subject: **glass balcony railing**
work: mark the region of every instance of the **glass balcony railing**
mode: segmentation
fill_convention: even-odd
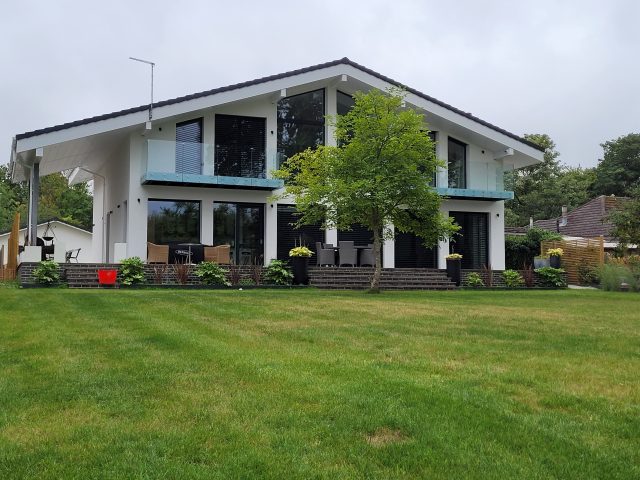
[[[497,161],[487,163],[471,162],[467,163],[466,188],[454,188],[439,185],[436,189],[441,195],[457,198],[507,200],[513,198],[513,192],[505,190],[505,178],[513,174],[513,166],[506,167]]]
[[[142,182],[146,184],[155,183],[200,184],[215,185],[233,187],[247,187],[271,189],[282,187],[282,181],[267,178],[267,164],[265,152],[250,148],[244,147],[170,141],[166,140],[146,140],[144,156],[145,166]]]

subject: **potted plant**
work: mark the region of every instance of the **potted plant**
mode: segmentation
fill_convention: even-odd
[[[534,269],[536,269],[550,266],[550,263],[549,256],[545,255],[542,255],[534,257]]]
[[[454,282],[456,286],[460,286],[461,282],[461,263],[462,255],[457,253],[450,253],[446,258],[446,268],[447,276]]]
[[[309,258],[314,254],[311,250],[305,246],[300,246],[290,249],[289,255],[291,258],[291,262],[293,273],[293,283],[297,285],[306,285],[309,283],[308,268]]]
[[[563,254],[563,249],[561,248],[552,248],[547,250],[547,254],[549,258],[550,267],[555,268],[560,268],[561,266],[561,258]]]

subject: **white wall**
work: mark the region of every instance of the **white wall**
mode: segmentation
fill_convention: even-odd
[[[494,202],[486,201],[458,200],[444,200],[441,205],[441,212],[447,214],[452,211],[488,213],[489,223],[489,262],[494,270],[504,270],[505,266],[504,223],[504,201],[498,201]],[[449,251],[449,245],[447,241],[439,243],[438,262],[439,268],[446,268],[446,257]]]
[[[272,206],[268,199],[272,192],[267,191],[173,186],[141,185],[141,178],[146,170],[146,156],[147,140],[160,140],[175,141],[175,123],[198,118],[203,118],[203,140],[205,144],[215,145],[215,114],[228,114],[252,116],[266,118],[266,140],[267,172],[276,167],[277,129],[276,106],[278,97],[275,93],[273,97],[233,103],[195,112],[166,121],[154,123],[151,131],[143,132],[142,128],[137,132],[131,134],[129,143],[108,164],[102,173],[107,177],[106,211],[113,211],[111,222],[110,249],[113,254],[113,243],[127,241],[127,255],[146,258],[147,222],[147,207],[149,198],[201,201],[201,243],[213,244],[213,202],[247,202],[265,204],[265,261],[275,257],[277,250],[277,205]],[[496,190],[496,174],[502,163],[494,160],[494,153],[473,143],[458,132],[450,134],[447,128],[432,121],[427,113],[426,119],[431,129],[438,132],[437,154],[446,164],[448,135],[467,144],[467,189]],[[504,268],[503,202],[489,202],[470,200],[444,200],[442,207],[443,212],[454,211],[485,212],[490,214],[490,244],[489,253],[492,266],[497,269]],[[335,114],[336,91],[341,86],[339,81],[326,87],[326,109],[328,114]],[[393,242],[389,242],[385,247],[385,267],[393,267]],[[448,243],[442,241],[439,256],[439,266],[443,268],[448,250]],[[205,155],[203,174],[213,174],[213,157]],[[446,166],[438,171],[438,186],[447,187],[447,171]],[[95,196],[95,212],[100,213],[100,182],[97,181]],[[336,233],[332,228],[326,231],[327,242],[335,243]],[[331,128],[326,127],[327,144],[334,144]],[[127,204],[126,214],[124,207],[125,200]]]
[[[48,236],[54,236],[53,243],[58,245],[66,251],[81,248],[78,258],[78,262],[88,262],[92,261],[92,234],[79,228],[73,227],[57,221],[51,221],[51,228],[47,233]],[[7,264],[8,244],[9,233],[0,235],[0,246],[4,246],[4,263]],[[47,224],[43,224],[37,226],[37,233],[38,237],[43,237],[47,228]],[[19,244],[23,245],[26,232],[26,228],[20,230],[19,240]]]

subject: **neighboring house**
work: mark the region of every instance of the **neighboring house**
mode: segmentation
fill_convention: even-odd
[[[559,217],[534,221],[534,226],[542,229],[559,233],[566,239],[570,240],[580,238],[597,238],[601,236],[604,238],[604,245],[605,249],[612,249],[617,247],[618,243],[616,239],[611,236],[611,232],[612,226],[607,217],[613,209],[618,208],[625,198],[621,197],[609,196],[601,195],[582,205],[569,212],[563,206],[563,214]]]
[[[50,221],[37,224],[37,237],[41,238],[46,237],[52,237],[52,240],[48,240],[45,244],[52,244],[66,251],[74,249],[80,249],[77,260],[80,262],[88,262],[92,260],[92,232],[85,229],[59,220],[55,219]],[[0,247],[4,246],[4,263],[7,264],[8,244],[10,231],[0,233]],[[19,229],[19,244],[23,246],[27,233],[27,227]]]
[[[285,159],[309,147],[336,142],[324,115],[344,114],[351,108],[353,92],[401,86],[398,82],[344,58],[332,62],[160,102],[154,104],[152,122],[147,105],[17,135],[13,144],[11,163],[13,181],[21,181],[64,170],[76,169],[71,181],[94,180],[94,232],[92,261],[119,259],[122,254],[146,258],[146,241],[158,244],[188,242],[212,245],[231,244],[233,259],[241,263],[250,258],[286,258],[289,249],[300,239],[315,248],[315,240],[332,243],[353,238],[357,243],[370,243],[370,233],[357,226],[351,231],[321,230],[318,226],[295,230],[291,226],[296,207],[285,201],[274,202],[269,197],[283,187],[281,181],[272,178],[271,173]],[[414,235],[400,234],[383,246],[384,267],[445,267],[445,257],[452,248],[464,255],[463,267],[476,268],[488,263],[497,269],[504,268],[504,200],[514,197],[512,192],[504,191],[503,172],[537,163],[544,158],[541,147],[409,87],[406,104],[422,112],[437,142],[437,154],[447,165],[436,174],[435,185],[443,197],[442,211],[451,215],[462,228],[461,236],[453,247],[446,240],[428,251]]]

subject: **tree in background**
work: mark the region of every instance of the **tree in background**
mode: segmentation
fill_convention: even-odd
[[[599,161],[596,171],[597,176],[592,189],[594,195],[608,195],[625,196],[630,195],[633,189],[640,184],[640,134],[631,133],[625,136],[601,144],[604,150],[604,157]]]
[[[561,207],[565,205],[572,209],[586,203],[590,198],[590,190],[595,178],[595,170],[591,169],[569,167],[561,164],[558,158],[559,154],[553,141],[547,134],[526,134],[525,138],[545,148],[543,162],[517,170],[506,179],[507,188],[514,191],[514,199],[505,204],[505,222],[511,226],[523,226],[528,224],[531,216],[534,220],[558,217],[561,212]]]
[[[354,106],[347,115],[327,119],[334,128],[338,147],[320,146],[313,150],[309,149],[288,159],[273,176],[285,180],[285,195],[293,196],[300,215],[298,224],[313,224],[319,222],[340,229],[348,229],[357,224],[367,227],[373,232],[373,247],[376,264],[371,282],[371,291],[379,291],[382,261],[381,254],[382,240],[393,238],[393,231],[388,227],[391,222],[397,231],[413,233],[421,238],[427,247],[435,245],[440,240],[453,234],[457,229],[449,218],[442,215],[439,210],[441,198],[429,182],[440,163],[436,158],[433,144],[426,132],[423,117],[413,110],[402,108],[404,92],[392,89],[388,95],[375,89],[366,94],[356,93]]]
[[[624,251],[630,245],[640,245],[640,185],[628,192],[629,199],[623,203],[620,207],[614,210],[609,214],[608,218],[612,225],[611,235],[618,240]]]
[[[92,197],[86,182],[69,187],[66,178],[61,173],[55,173],[41,178],[38,221],[43,221],[53,218],[58,218],[69,223],[85,227],[92,227]],[[0,232],[10,229],[14,213],[19,210],[22,219],[26,220],[27,216],[29,194],[27,182],[15,184],[11,182],[9,169],[7,165],[0,165]]]

